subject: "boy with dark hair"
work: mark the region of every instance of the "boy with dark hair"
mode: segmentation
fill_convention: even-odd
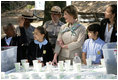
[[[13,26],[10,22],[9,24],[3,26],[3,29],[6,35],[2,40],[1,38],[1,46],[20,46],[24,44],[25,42],[26,44],[26,36],[25,31],[23,27],[20,27],[20,31],[22,32],[21,36],[17,36],[14,25]]]
[[[88,39],[84,42],[82,52],[83,52],[82,55],[82,60],[85,65],[86,63],[86,57],[87,59],[90,58],[92,59],[92,64],[100,64],[100,60],[102,57],[103,53],[102,52],[102,48],[105,43],[104,41],[99,38],[100,25],[98,24],[93,24],[89,26],[88,25],[87,32],[88,30],[88,35],[89,39]]]
[[[20,60],[25,58],[24,54],[21,52],[23,51],[22,46],[24,46],[27,42],[25,31],[24,27],[23,26],[24,21],[23,20],[20,22],[19,23],[20,28],[19,26],[21,33],[21,35],[19,36],[17,35],[15,29],[14,25],[13,25],[10,23],[6,25],[3,26],[3,29],[6,35],[5,37],[1,39],[1,46],[4,47],[8,46],[6,47],[11,46],[18,46],[17,49],[17,62],[20,62]]]

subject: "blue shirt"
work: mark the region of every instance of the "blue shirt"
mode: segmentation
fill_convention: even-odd
[[[45,38],[43,42],[40,42],[36,40],[34,40],[34,43],[39,45],[39,46],[41,50],[42,45],[46,45],[48,42]]]
[[[7,38],[5,37],[6,44],[9,46],[12,39],[12,37]]]
[[[86,53],[87,54],[86,58],[92,58],[92,64],[99,64],[100,62],[100,60],[103,54],[102,49],[102,48],[105,43],[104,41],[99,38],[97,39],[98,40],[88,39],[84,42],[82,51]]]

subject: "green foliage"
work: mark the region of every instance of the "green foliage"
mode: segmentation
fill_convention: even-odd
[[[31,9],[35,7],[34,5],[27,5],[26,7],[27,9]]]
[[[34,1],[1,1],[1,11],[2,13],[8,11],[15,10],[18,9],[16,10],[24,8],[28,5],[28,9],[34,8]]]

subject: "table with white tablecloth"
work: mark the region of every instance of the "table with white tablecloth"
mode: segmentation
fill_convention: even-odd
[[[33,66],[30,66],[28,71],[23,71],[25,70],[21,67],[20,71],[16,71],[15,69],[10,70],[6,72],[5,73],[5,79],[117,79],[117,75],[111,74],[107,74],[106,72],[106,68],[100,65],[95,65],[89,66],[89,67],[85,65],[81,65],[81,67],[79,71],[76,71],[74,70],[72,65],[71,65],[68,70],[64,68],[61,72],[57,66],[52,66],[50,69],[50,71],[46,66],[42,67],[41,71],[38,71],[34,70]]]

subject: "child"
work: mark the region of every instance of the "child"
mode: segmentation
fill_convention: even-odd
[[[86,57],[87,59],[90,58],[92,59],[92,64],[100,64],[100,60],[102,57],[103,53],[102,52],[102,48],[105,43],[104,41],[99,38],[99,35],[100,25],[96,24],[91,24],[93,25],[88,26],[87,31],[88,31],[88,35],[89,39],[88,39],[84,42],[82,52],[83,52],[82,55],[82,60],[85,65],[86,63]]]
[[[6,35],[2,40],[1,38],[1,46],[3,47],[16,46],[17,46],[17,62],[20,62],[20,60],[25,58],[24,54],[23,53],[23,49],[22,48],[27,42],[25,31],[25,30],[22,24],[24,23],[23,19],[20,23],[19,21],[19,24],[20,28],[19,26],[21,33],[21,35],[19,36],[16,34],[14,25],[13,25],[10,23],[4,26],[3,25],[3,29]]]
[[[6,35],[5,37],[1,39],[1,46],[20,46],[24,44],[25,42],[26,44],[27,39],[26,41],[26,36],[24,27],[20,26],[21,36],[17,36],[15,31],[15,27],[10,23],[8,24],[3,26],[3,29]]]
[[[41,62],[43,66],[44,64],[45,66],[46,62],[52,61],[53,57],[53,52],[52,47],[48,40],[46,30],[41,26],[42,27],[37,27],[34,31],[34,41],[33,41],[29,44],[28,53],[28,60],[31,66],[33,64],[32,61],[39,58],[40,57],[42,57],[43,62],[42,60]]]

